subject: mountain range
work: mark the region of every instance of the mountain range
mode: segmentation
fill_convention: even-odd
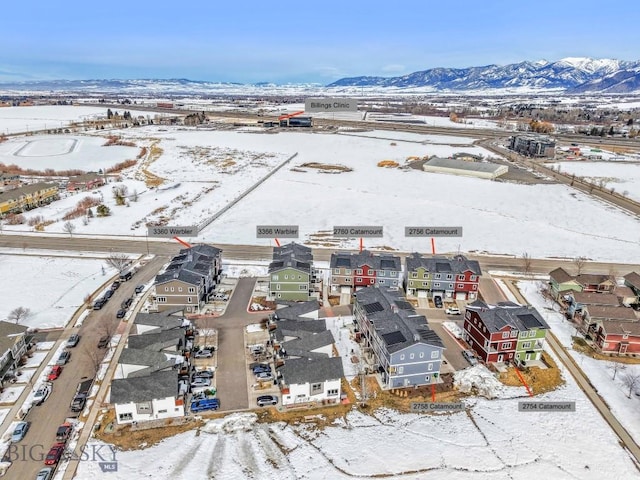
[[[526,61],[502,66],[496,65],[462,68],[435,68],[396,77],[384,77],[366,76],[343,78],[332,83],[327,87],[387,87],[406,88],[427,87],[441,91],[458,91],[503,89],[560,90],[566,93],[627,93],[640,91],[640,61],[625,61],[610,59],[597,59],[578,57],[568,57],[555,62],[548,62],[544,60],[533,62]]]

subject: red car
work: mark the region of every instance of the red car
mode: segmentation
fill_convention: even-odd
[[[63,368],[62,367],[58,365],[54,365],[51,370],[48,376],[48,381],[52,381],[56,379],[60,376],[61,373]]]
[[[61,443],[57,443],[52,446],[47,455],[44,462],[45,465],[56,465],[60,460],[64,451],[65,445]]]

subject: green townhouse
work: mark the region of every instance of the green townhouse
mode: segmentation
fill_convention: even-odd
[[[313,257],[310,248],[293,242],[283,246],[274,248],[273,259],[269,266],[269,298],[273,300],[296,301],[308,301],[318,296],[315,288],[316,278],[313,266]]]

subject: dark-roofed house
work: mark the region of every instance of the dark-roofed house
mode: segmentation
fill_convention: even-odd
[[[634,355],[640,353],[640,321],[600,320],[590,326],[589,336],[593,340],[593,344],[600,353],[604,353],[626,355]]]
[[[278,368],[279,381],[282,394],[282,404],[289,407],[298,404],[307,404],[311,402],[322,402],[339,403],[341,395],[341,380],[344,374],[341,358],[324,356],[319,358],[298,357],[286,360],[283,366]]]
[[[313,267],[313,256],[309,247],[293,242],[280,247],[274,247],[272,261],[268,267],[269,279],[269,298],[273,300],[306,301],[312,298],[318,298],[319,293],[315,287],[316,283],[316,273]]]
[[[188,313],[199,313],[206,300],[219,282],[221,273],[221,249],[205,244],[199,244],[190,248],[180,250],[180,253],[173,258],[164,271],[156,276],[151,296],[152,304],[149,310],[159,312],[181,308]]]
[[[274,320],[296,319],[301,318],[318,319],[318,315],[320,306],[317,300],[310,300],[306,302],[297,302],[290,305],[284,305],[278,304],[276,310],[272,315]]]
[[[186,344],[185,333],[185,329],[180,329],[166,330],[155,333],[148,333],[140,335],[130,335],[127,340],[127,347],[134,349],[144,349],[157,352],[181,352]]]
[[[464,318],[464,339],[484,362],[510,362],[521,363],[541,358],[545,337],[549,326],[536,309],[530,306],[524,306],[509,302],[502,302],[496,305],[490,305],[478,300],[467,306]]]
[[[147,349],[131,348],[124,348],[118,360],[118,366],[115,372],[115,378],[125,378],[145,376],[157,371],[170,370],[176,365],[182,364],[184,360],[180,354],[172,355]]]
[[[182,312],[182,308],[175,310],[168,310],[157,313],[148,313],[140,312],[136,314],[134,322],[135,330],[135,334],[158,333],[165,330],[171,330],[185,328],[192,328],[191,322],[183,317]]]
[[[407,256],[404,280],[407,296],[428,297],[439,296],[443,299],[447,298],[459,300],[476,300],[478,293],[478,288],[481,271],[478,261],[468,259],[462,255],[457,255],[451,258],[440,256],[423,257],[418,253],[414,253],[410,256]]]
[[[0,385],[2,385],[8,372],[16,369],[20,360],[25,354],[27,350],[26,337],[28,327],[4,321],[0,321]]]
[[[88,173],[69,177],[67,184],[67,191],[84,191],[89,190],[105,185],[105,180],[103,175],[96,173]]]
[[[330,279],[330,294],[352,293],[364,287],[373,286],[387,287],[396,290],[401,287],[401,273],[402,269],[400,257],[387,254],[378,255],[363,249],[360,253],[332,253],[330,263],[331,274]]]
[[[118,424],[124,424],[184,416],[184,400],[178,393],[178,372],[173,370],[155,372],[145,376],[118,379],[114,379],[111,384],[110,401],[115,407],[116,420]]]
[[[384,288],[371,287],[362,289],[355,293],[354,318],[361,333],[364,344],[365,356],[369,356],[368,360],[381,375],[382,384],[388,388],[397,388],[432,384],[438,381],[444,346],[436,333],[429,328],[426,317],[416,314],[412,307],[399,292]]]
[[[550,272],[550,285],[554,298],[558,299],[559,295],[567,293],[570,290],[582,292],[612,293],[616,286],[616,281],[611,275],[599,274],[581,274],[574,276],[571,275],[562,268],[558,268]]]
[[[637,298],[637,301],[640,301],[640,274],[635,272],[631,272],[623,277],[625,286],[631,288]]]
[[[570,274],[560,267],[550,272],[550,285],[553,296],[557,299],[560,294],[570,291],[575,291],[579,292],[582,291],[582,287]]]
[[[18,188],[0,193],[0,216],[10,213],[18,213],[36,208],[39,206],[46,205],[59,198],[58,193],[59,189],[57,184],[41,182],[22,186]]]

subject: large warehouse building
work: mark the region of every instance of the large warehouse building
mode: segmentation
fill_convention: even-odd
[[[508,172],[508,166],[487,162],[475,162],[456,159],[435,157],[427,161],[423,166],[423,170],[428,172],[441,173],[456,175],[469,176],[490,179],[492,180]]]

